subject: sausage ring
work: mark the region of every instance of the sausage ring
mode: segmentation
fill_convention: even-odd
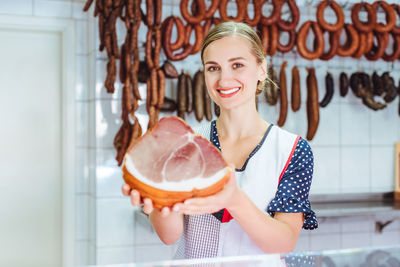
[[[280,30],[289,31],[293,29],[295,29],[299,22],[300,14],[298,6],[296,4],[295,0],[287,0],[288,5],[291,13],[291,21],[284,21],[280,16],[277,22],[278,27]]]
[[[329,60],[335,56],[336,55],[339,44],[340,31],[335,31],[331,32],[327,32],[329,35],[329,42],[330,48],[328,52],[322,54],[319,58],[322,60]],[[313,43],[316,45],[316,42]]]
[[[352,57],[356,58],[360,58],[366,51],[367,35],[370,33],[365,33],[361,32],[356,34],[360,35],[359,36],[359,44],[355,52],[356,53],[353,53]],[[370,32],[371,34],[373,33],[371,32]]]
[[[277,27],[276,24],[272,24],[268,26],[269,30],[269,49],[267,54],[271,56],[275,54],[276,52],[279,40],[279,32]]]
[[[245,19],[245,23],[246,23],[250,26],[256,26],[259,22],[261,18],[261,8],[262,0],[253,0],[253,1],[254,18],[250,20],[250,17],[248,15],[247,4],[246,6]]]
[[[365,57],[370,60],[372,60],[374,61],[382,57],[384,53],[388,43],[389,37],[387,32],[381,33],[376,32],[375,31],[374,36],[376,36],[378,41],[378,45],[377,46],[373,45],[370,51],[366,53],[365,52]]]
[[[353,6],[351,11],[351,15],[352,21],[354,25],[359,31],[364,32],[368,32],[372,31],[375,27],[376,23],[376,14],[372,6],[373,5],[367,4],[369,3],[361,2],[363,3],[358,3]],[[368,14],[368,19],[367,23],[364,23],[360,21],[359,16],[359,12],[363,6],[366,10]]]
[[[172,60],[173,61],[178,61],[183,59],[187,57],[190,53],[193,47],[189,45],[183,46],[183,50],[179,53],[174,55],[172,50],[170,46],[170,40],[172,31],[173,21],[172,17],[169,18],[167,22],[166,22],[164,31],[163,38],[162,37],[164,51],[168,59]]]
[[[395,11],[399,17],[400,19],[400,5],[396,4],[391,4],[392,7]],[[400,34],[400,27],[399,27],[395,25],[394,26],[392,30],[392,32],[394,32],[396,34]]]
[[[269,46],[269,27],[261,24],[259,24],[258,27],[258,31],[260,35],[260,38],[262,42],[264,48],[265,54],[268,54]]]
[[[227,5],[229,0],[221,0],[220,6],[219,7],[219,11],[220,17],[222,21],[229,21],[242,22],[245,17],[247,9],[248,0],[235,0],[237,7],[237,13],[236,17],[232,17],[227,15]]]
[[[342,47],[339,43],[339,45],[337,49],[337,53],[338,55],[343,57],[350,56],[355,53],[359,45],[359,37],[358,33],[354,27],[350,24],[345,24],[344,28],[347,38],[345,43]]]
[[[391,55],[389,55],[385,52],[382,57],[385,61],[393,61],[397,59],[400,55],[400,35],[395,34],[392,30],[390,33],[390,34],[393,38],[393,47],[392,51],[393,51]]]
[[[378,4],[382,7],[385,12],[386,22],[386,26],[382,23],[376,23],[374,30],[378,32],[388,32],[392,30],[395,25],[396,21],[396,15],[395,11],[392,7],[392,6],[388,4],[384,1],[375,1],[372,5],[372,6],[376,14],[378,11]]]
[[[196,0],[196,5],[198,13],[199,14],[193,15],[191,15],[188,10],[188,4],[189,0],[184,0],[180,1],[180,9],[182,17],[189,23],[192,24],[198,24],[204,19],[206,11],[206,8],[204,0]]]
[[[333,0],[325,0],[321,2],[320,3],[317,8],[317,20],[319,24],[324,30],[329,31],[337,31],[341,29],[343,27],[344,23],[344,15],[342,9],[339,4],[338,4]],[[336,15],[337,21],[335,24],[331,24],[326,22],[324,18],[324,13],[325,9],[328,5],[333,9]]]
[[[291,51],[295,45],[296,41],[296,33],[295,29],[290,29],[292,30],[284,31],[279,31],[282,32],[288,32],[289,36],[289,41],[286,45],[282,45],[278,37],[277,40],[277,50],[280,52],[285,53]]]
[[[324,50],[324,40],[323,33],[321,29],[317,23],[312,21],[308,20],[301,26],[298,32],[296,43],[298,51],[302,57],[307,58],[305,59],[312,60],[318,58],[323,54]],[[306,46],[307,36],[308,36],[308,32],[310,29],[311,26],[316,39],[316,47],[313,52],[308,50]]]
[[[264,25],[270,25],[276,23],[280,17],[281,13],[281,9],[283,4],[281,0],[272,0],[273,8],[273,10],[270,16],[269,17],[265,17],[263,14],[261,17],[261,23]],[[261,11],[264,4],[268,0],[263,0],[261,6]]]
[[[182,21],[179,17],[175,16],[170,16],[172,17],[168,17],[165,21],[166,21],[171,18],[172,18],[173,24],[175,25],[176,29],[177,37],[175,42],[170,44],[170,48],[174,51],[177,50],[183,46],[185,39],[185,27]]]
[[[218,8],[218,7],[220,4],[220,0],[212,0],[212,2],[210,6],[206,11],[205,14],[204,19],[208,19],[212,17]]]
[[[203,33],[203,29],[201,25],[200,24],[190,25],[192,24],[187,24],[185,30],[185,46],[189,46],[191,47],[190,51],[191,50],[190,54],[195,54],[199,51],[200,51],[203,39],[204,39]],[[193,29],[194,27],[195,35],[195,41],[194,45],[191,45],[190,42],[190,37]]]

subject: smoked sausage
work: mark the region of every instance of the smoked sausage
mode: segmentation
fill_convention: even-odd
[[[325,78],[326,93],[320,103],[320,107],[326,107],[332,99],[334,91],[334,84],[333,79],[331,73],[328,72]]]
[[[195,116],[197,120],[197,121],[201,122],[204,116],[204,106],[205,108],[204,99],[204,94],[203,89],[204,91],[204,74],[201,70],[197,71],[194,77],[194,106]]]
[[[191,15],[188,10],[188,4],[189,0],[181,0],[180,3],[180,9],[182,17],[189,23],[192,24],[198,24],[204,19],[206,11],[206,8],[204,0],[195,0],[196,2],[196,9],[198,13],[195,15]]]
[[[318,92],[318,88],[316,76],[314,68],[310,68],[306,70],[308,70],[307,81],[307,114],[308,124],[307,135],[306,137],[309,141],[313,139],[316,133],[319,123],[319,111]]]
[[[300,16],[299,8],[298,7],[295,0],[287,0],[288,5],[291,13],[291,21],[284,21],[280,16],[277,22],[277,25],[280,30],[286,31],[295,30],[299,22]]]
[[[286,120],[288,109],[288,102],[287,91],[286,76],[285,69],[287,65],[288,64],[285,60],[282,64],[280,72],[280,79],[279,77],[280,83],[280,111],[278,120],[277,125],[281,127],[283,126]]]
[[[300,28],[298,32],[297,39],[296,43],[298,51],[302,57],[306,59],[311,60],[318,58],[323,54],[324,50],[324,42],[323,33],[321,29],[317,23],[309,20],[304,23]],[[315,51],[309,51],[306,46],[307,37],[308,35],[308,31],[312,28],[314,34],[316,39],[316,46]]]
[[[361,2],[356,4],[352,7],[351,14],[352,21],[355,28],[361,32],[365,32],[366,33],[371,32],[374,28],[375,30],[376,22],[376,14],[372,6],[372,5],[369,4],[365,2]],[[366,23],[361,22],[359,18],[359,13],[362,7],[365,8],[368,15],[368,19]]]
[[[292,69],[292,77],[291,96],[291,102],[292,110],[295,112],[299,110],[300,109],[301,101],[300,82],[300,77],[298,68],[295,65]]]
[[[342,9],[338,3],[337,5],[337,2],[333,0],[323,0],[325,1],[321,1],[317,8],[317,20],[322,29],[323,29],[330,32],[334,32],[339,30],[343,28],[344,22],[344,15]],[[332,8],[336,15],[337,22],[335,24],[331,24],[325,21],[324,17],[324,13],[325,9],[328,5]]]
[[[372,5],[373,8],[376,14],[378,13],[378,6],[381,6],[385,13],[386,19],[386,25],[382,24],[384,23],[377,22],[375,26],[374,30],[381,33],[391,31],[395,25],[396,21],[396,15],[395,11],[390,4],[389,4],[384,1],[375,1]]]
[[[220,6],[219,7],[219,11],[220,17],[222,20],[223,21],[229,21],[242,22],[245,17],[247,9],[248,1],[249,0],[235,0],[237,8],[236,7],[237,13],[236,17],[232,17],[227,15],[227,5],[229,1],[230,0],[221,0]]]
[[[271,25],[276,23],[280,17],[281,15],[281,10],[283,3],[281,0],[272,0],[273,10],[270,16],[269,17],[265,17],[262,13],[261,19],[261,23],[264,25]],[[261,11],[263,6],[267,1],[268,3],[268,0],[263,0],[261,6]]]
[[[356,52],[359,46],[359,37],[358,33],[354,27],[350,24],[345,24],[344,28],[346,35],[346,41],[344,45],[343,46],[339,44],[338,48],[337,49],[337,54],[340,56],[345,57],[350,56]]]

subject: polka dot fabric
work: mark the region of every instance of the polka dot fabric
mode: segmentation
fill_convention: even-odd
[[[310,230],[318,228],[318,224],[315,213],[311,209],[311,205],[308,199],[309,192],[312,179],[314,163],[313,154],[306,140],[300,138],[294,152],[289,164],[279,183],[277,192],[275,197],[268,206],[267,210],[270,215],[274,216],[275,212],[296,213],[300,212],[304,213],[304,220],[303,228]]]

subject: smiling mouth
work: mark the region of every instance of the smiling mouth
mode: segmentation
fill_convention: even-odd
[[[217,90],[221,97],[230,97],[237,93],[241,88],[242,87],[233,87],[235,88],[227,89],[217,89]]]

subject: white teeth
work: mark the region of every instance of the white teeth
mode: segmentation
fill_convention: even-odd
[[[220,93],[228,95],[226,94],[229,94],[233,93],[239,90],[240,88],[241,87],[236,87],[238,88],[234,88],[229,90],[219,90]]]

